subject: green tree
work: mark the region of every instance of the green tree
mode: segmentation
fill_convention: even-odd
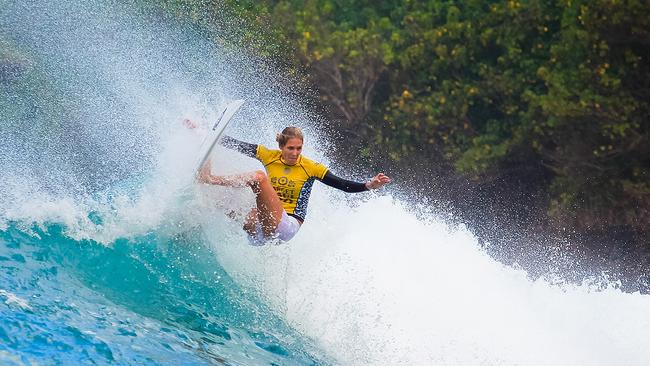
[[[650,145],[648,139],[648,118],[650,110],[650,68],[642,61],[650,56],[650,10],[642,1],[615,1],[604,0],[593,2],[578,2],[569,4],[563,13],[561,39],[552,47],[549,60],[538,72],[548,87],[548,92],[532,97],[538,114],[545,117],[534,134],[540,153],[557,176],[551,187],[553,194],[550,213],[561,220],[572,220],[575,224],[585,228],[600,228],[615,225],[626,225],[638,230],[648,231],[650,203]]]

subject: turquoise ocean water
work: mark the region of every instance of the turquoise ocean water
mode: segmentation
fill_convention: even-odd
[[[71,364],[206,365],[212,364],[244,365],[327,364],[306,351],[304,338],[285,325],[255,295],[244,290],[233,281],[219,264],[198,233],[192,232],[173,237],[161,237],[155,233],[127,240],[116,240],[110,247],[90,241],[77,241],[64,235],[60,226],[53,224],[41,229],[24,231],[13,225],[0,232],[0,268],[2,288],[0,295],[0,363],[13,365]]]

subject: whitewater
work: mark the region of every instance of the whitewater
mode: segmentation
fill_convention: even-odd
[[[191,166],[201,140],[200,134],[182,127],[183,117],[207,126],[231,99],[248,100],[225,133],[243,140],[273,146],[275,133],[288,124],[301,126],[306,134],[304,155],[329,165],[329,144],[320,117],[309,112],[295,96],[291,81],[245,51],[221,43],[197,29],[189,29],[156,12],[138,11],[124,1],[70,1],[40,2],[5,1],[0,3],[0,54],[6,65],[0,84],[0,171],[0,364],[19,365],[117,364],[124,365],[639,365],[650,363],[650,295],[622,292],[616,283],[600,278],[573,285],[554,275],[534,279],[521,269],[493,260],[466,226],[449,223],[435,205],[401,198],[388,187],[379,192],[348,195],[315,183],[307,219],[297,236],[289,243],[252,247],[241,229],[241,217],[254,203],[248,190],[193,185]],[[261,168],[257,162],[220,147],[212,160],[216,172],[229,173]],[[364,179],[351,169],[347,178]]]

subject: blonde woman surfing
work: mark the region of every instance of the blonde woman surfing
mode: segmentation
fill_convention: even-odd
[[[391,181],[389,177],[381,172],[365,183],[346,180],[336,176],[321,164],[301,155],[304,139],[301,129],[295,127],[286,127],[276,138],[280,149],[269,149],[264,146],[243,142],[227,136],[222,139],[221,144],[226,147],[258,160],[263,164],[265,171],[260,170],[248,173],[228,176],[216,176],[211,174],[209,162],[202,167],[198,179],[200,183],[234,187],[250,187],[256,198],[256,207],[247,215],[243,228],[248,233],[252,243],[256,245],[263,245],[267,240],[276,239],[287,242],[295,236],[305,219],[308,201],[314,181],[318,180],[329,186],[351,193],[361,192],[379,188]]]

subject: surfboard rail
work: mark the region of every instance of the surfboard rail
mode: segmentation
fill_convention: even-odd
[[[193,172],[195,180],[204,163],[206,162],[213,151],[229,122],[245,102],[242,98],[228,103],[208,132],[201,145],[197,160],[195,163]]]

